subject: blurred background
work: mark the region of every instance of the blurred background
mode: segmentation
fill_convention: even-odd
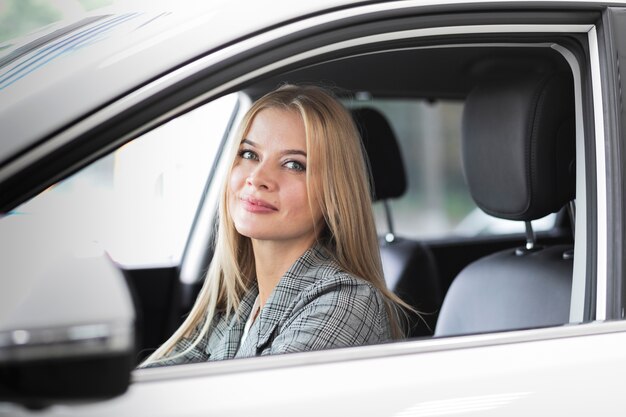
[[[53,23],[63,20],[70,20],[96,9],[113,5],[120,0],[0,0],[0,48],[4,48],[8,47],[7,41],[24,35]]]

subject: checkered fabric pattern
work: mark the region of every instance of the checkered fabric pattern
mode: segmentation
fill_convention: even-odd
[[[252,326],[244,343],[239,346],[244,327],[258,292],[256,285],[245,295],[236,313],[228,317],[222,314],[215,317],[208,335],[194,348],[181,357],[163,360],[159,365],[207,361],[354,346],[384,342],[391,339],[391,329],[382,296],[379,291],[367,282],[343,271],[321,245],[315,245],[303,254],[284,275],[272,293]],[[175,355],[190,346],[192,338],[180,340],[170,355]]]

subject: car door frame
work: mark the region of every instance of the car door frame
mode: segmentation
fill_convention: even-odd
[[[606,281],[606,319],[625,319],[626,287],[624,280],[626,272],[626,248],[624,244],[626,240],[626,206],[624,202],[626,198],[626,185],[623,180],[626,160],[625,144],[626,138],[626,108],[623,104],[626,99],[626,89],[624,85],[624,77],[620,73],[620,68],[626,68],[626,7],[607,7],[598,26],[598,34],[603,106],[605,110],[603,118],[606,148],[606,191],[607,223],[612,227],[608,227],[606,239],[607,251],[607,276],[613,278]]]

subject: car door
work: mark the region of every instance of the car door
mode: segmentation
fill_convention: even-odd
[[[624,110],[617,106],[622,89],[615,52],[623,50],[624,11],[600,6],[579,7],[564,3],[550,12],[537,5],[518,6],[499,1],[488,8],[470,4],[427,4],[409,1],[369,4],[325,12],[266,30],[179,68],[173,81],[165,76],[134,95],[135,110],[141,115],[127,129],[115,133],[118,138],[136,128],[147,135],[156,118],[183,114],[201,103],[212,103],[228,93],[241,92],[266,78],[285,76],[300,68],[349,57],[404,49],[417,52],[431,49],[472,48],[497,45],[509,48],[546,48],[561,54],[573,73],[576,102],[576,198],[575,257],[570,321],[566,325],[449,337],[416,339],[380,345],[140,370],[135,371],[128,393],[102,403],[53,406],[42,413],[52,415],[302,415],[364,415],[415,416],[464,414],[473,415],[524,415],[534,413],[618,415],[620,386],[612,382],[626,371],[626,355],[621,347],[626,340],[626,326],[622,321],[623,198],[621,180]],[[217,168],[203,194],[180,266],[180,279],[190,288],[197,284],[209,260],[210,226],[214,218],[220,174],[227,163],[218,153]],[[86,118],[78,131],[104,135],[93,128],[102,121]],[[30,412],[8,404],[0,411],[25,416]],[[448,255],[458,262],[459,257],[450,249]],[[458,242],[442,244],[453,249]]]

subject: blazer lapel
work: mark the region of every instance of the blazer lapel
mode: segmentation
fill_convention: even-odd
[[[255,341],[256,349],[255,355],[261,353],[272,340],[278,325],[285,322],[291,315],[294,306],[300,294],[307,288],[314,283],[317,278],[318,272],[317,268],[321,260],[329,259],[321,246],[316,244],[302,255],[289,269],[283,276],[271,294],[250,332],[247,342],[253,340],[249,340],[253,334],[257,337]]]
[[[245,324],[249,316],[258,292],[258,288],[255,283],[242,300],[235,314],[223,318],[213,332],[212,336],[216,336],[215,340],[209,340],[207,351],[210,355],[210,360],[221,360],[234,358],[238,351]]]

